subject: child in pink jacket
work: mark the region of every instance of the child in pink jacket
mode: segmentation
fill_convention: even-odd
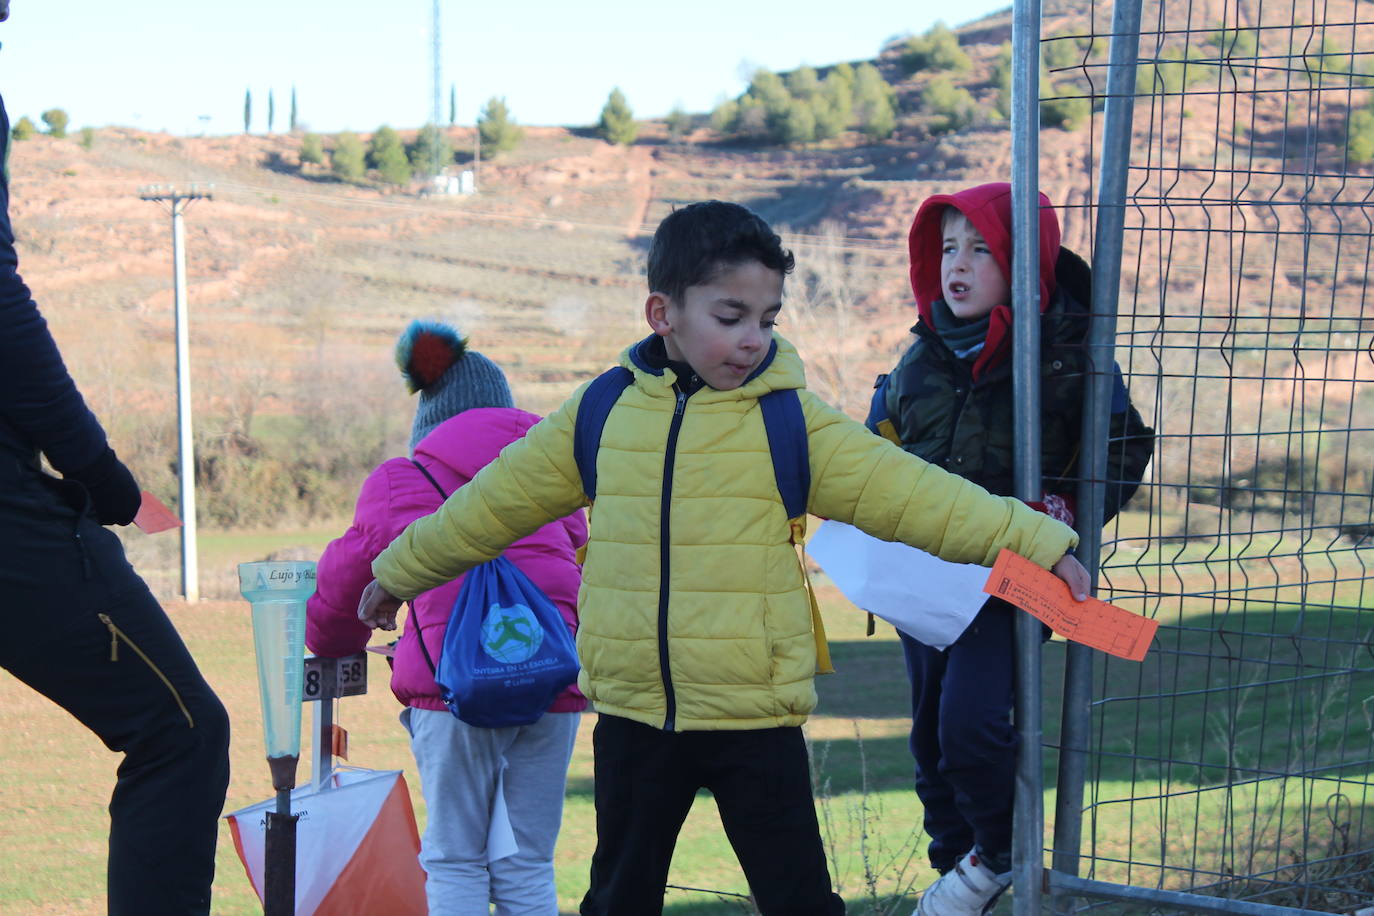
[[[557,916],[552,859],[560,822],[567,769],[581,713],[587,704],[574,684],[562,693],[541,719],[531,726],[491,729],[471,727],[453,716],[440,698],[430,660],[437,664],[451,610],[464,580],[460,578],[416,597],[396,648],[391,688],[405,708],[400,717],[410,734],[428,814],[421,855],[431,916],[487,915],[489,901],[498,916]],[[419,400],[410,443],[412,458],[392,458],[376,468],[361,487],[352,527],[327,547],[318,565],[318,590],[308,603],[307,646],[318,655],[336,657],[361,651],[373,632],[355,614],[361,593],[372,577],[371,562],[411,521],[428,514],[541,418],[515,407],[503,372],[446,325],[414,321],[397,342],[397,362]],[[505,553],[559,608],[571,631],[575,629],[580,572],[575,553],[587,540],[587,524],[580,510],[511,545]],[[509,852],[511,832],[517,849]]]

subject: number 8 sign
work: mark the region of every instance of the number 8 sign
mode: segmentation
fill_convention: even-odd
[[[309,702],[363,694],[367,693],[367,659],[365,651],[354,655],[338,658],[307,657],[304,661],[303,700]]]

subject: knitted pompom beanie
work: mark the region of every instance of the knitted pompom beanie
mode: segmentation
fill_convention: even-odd
[[[415,321],[411,323],[399,338],[396,347],[396,361],[411,393],[419,392],[419,401],[413,423],[410,444],[411,454],[420,441],[440,423],[469,409],[487,407],[514,407],[513,399],[504,373],[494,362],[468,347],[466,339],[450,326],[436,321]]]

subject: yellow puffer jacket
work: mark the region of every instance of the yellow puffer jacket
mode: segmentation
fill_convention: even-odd
[[[951,561],[991,564],[1004,546],[1048,568],[1078,541],[1072,529],[1010,498],[994,497],[977,486],[904,452],[805,391],[803,365],[792,346],[777,336],[762,369],[735,391],[702,388],[678,404],[672,372],[651,369],[631,346],[620,361],[636,375],[607,419],[597,460],[598,490],[579,601],[580,688],[600,711],[670,730],[748,729],[802,724],[815,705],[815,648],[808,598],[776,483],[758,397],[777,388],[798,388],[807,426],[812,480],[808,507],[816,515],[850,523],[882,539],[906,542]],[[511,542],[587,503],[573,455],[574,420],[584,388],[510,447],[434,513],[411,524],[373,564],[373,572],[385,589],[400,597],[413,597],[500,553]]]

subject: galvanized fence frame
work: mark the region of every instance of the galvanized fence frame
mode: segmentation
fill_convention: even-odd
[[[1086,36],[1043,36],[1039,2],[1013,6],[1013,187],[1020,228],[1035,217],[1037,102],[1075,97],[1101,108],[1099,174],[1083,176],[1095,189],[1093,321],[1088,345],[1094,370],[1085,407],[1080,559],[1098,574],[1099,595],[1162,622],[1151,656],[1137,669],[1070,643],[1064,651],[1063,699],[1041,689],[1039,645],[1021,639],[1018,722],[1026,749],[1018,776],[1016,914],[1037,914],[1046,890],[1056,911],[1281,913],[1355,912],[1374,903],[1374,782],[1374,590],[1366,582],[1374,550],[1374,307],[1366,276],[1374,253],[1374,177],[1354,152],[1360,110],[1374,111],[1371,27],[1356,3],[1265,8],[1264,3],[1152,3],[1142,30],[1142,0],[1115,0],[1107,30],[1094,19]],[[1157,433],[1157,456],[1127,520],[1102,524],[1113,362],[1120,363],[1137,404]],[[1041,699],[1060,706],[1061,725],[1045,746],[1058,753],[1053,840],[1043,849]],[[1050,88],[1039,76],[1041,45],[1056,40],[1078,43],[1077,86]],[[1035,383],[1017,372],[1021,416],[1037,415]],[[1018,328],[1017,347],[1035,353],[1034,327]],[[1038,480],[1038,468],[1018,466],[1018,484]],[[1012,289],[1023,296],[1034,282],[1016,272]],[[1019,244],[1015,261],[1037,263]]]

